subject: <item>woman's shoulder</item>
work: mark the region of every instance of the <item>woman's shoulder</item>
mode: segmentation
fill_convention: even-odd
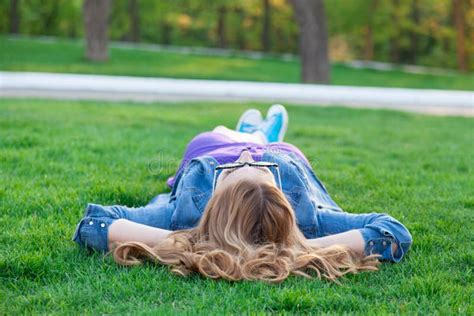
[[[279,143],[267,148],[264,153],[262,157],[262,161],[268,161],[275,162],[283,164],[295,163],[300,164],[300,163],[309,164],[309,162],[301,151],[288,150],[288,148],[284,146],[278,146],[282,143]]]
[[[172,191],[174,193],[184,186],[189,187],[193,189],[198,189],[206,187],[211,187],[215,168],[218,164],[217,160],[210,156],[202,156],[191,159],[184,169],[177,175]]]

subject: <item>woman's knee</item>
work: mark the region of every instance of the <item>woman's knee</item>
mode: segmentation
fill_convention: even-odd
[[[220,125],[216,126],[213,130],[213,132],[221,133],[225,134],[229,129],[226,127],[222,125]]]

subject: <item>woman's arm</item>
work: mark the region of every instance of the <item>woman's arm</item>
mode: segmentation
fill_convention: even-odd
[[[345,245],[357,252],[367,255],[375,253],[382,255],[382,260],[389,260],[398,263],[409,249],[412,243],[412,237],[407,228],[394,218],[384,213],[354,214],[326,209],[319,209],[317,213],[318,232],[317,236],[321,236],[321,238],[314,239],[311,243],[317,246],[326,246],[336,244]]]
[[[355,252],[360,255],[364,255],[365,246],[365,242],[361,232],[355,229],[340,233],[336,234],[314,239],[309,239],[308,241],[311,246],[316,247],[322,247],[320,248],[328,247],[334,245],[341,245],[347,247]],[[395,253],[397,248],[397,244],[392,242],[392,252]]]
[[[174,210],[174,206],[168,203],[169,198],[169,194],[162,194],[156,198],[150,203],[143,207],[132,208],[118,205],[105,206],[89,203],[86,209],[84,216],[78,224],[74,233],[73,240],[83,247],[89,248],[106,253],[110,248],[108,239],[110,227],[114,226],[116,221],[125,220],[128,222],[134,222],[141,225],[138,227],[152,227],[161,228],[162,232],[170,228],[172,214]],[[135,227],[135,225],[117,224],[113,232],[113,238],[120,242],[132,240],[136,236],[131,234],[141,229],[133,228],[129,233],[127,227]],[[148,228],[143,231],[149,231]]]
[[[120,219],[115,221],[110,225],[108,233],[108,245],[109,249],[113,249],[116,244],[133,241],[143,243],[151,247],[155,246],[159,240],[166,238],[172,231],[153,227],[141,224],[124,219]]]

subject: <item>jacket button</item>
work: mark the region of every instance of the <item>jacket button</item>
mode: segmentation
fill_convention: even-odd
[[[388,242],[384,241],[382,242],[383,246],[386,246],[388,244],[386,243]]]
[[[105,223],[101,223],[100,226],[103,228],[106,226]]]
[[[93,221],[91,221],[90,220],[89,225],[93,225]]]
[[[374,241],[370,241],[369,244],[371,246],[375,245],[374,244]]]

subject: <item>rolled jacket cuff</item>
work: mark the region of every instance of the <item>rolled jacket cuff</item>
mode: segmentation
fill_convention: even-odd
[[[383,235],[378,231],[374,229],[370,228],[359,229],[363,237],[365,244],[364,251],[366,255],[377,254],[381,255],[381,260],[385,260],[395,262],[397,263],[400,262],[411,245],[411,243],[406,242],[406,243],[398,241],[393,235],[394,234],[387,233]],[[396,243],[397,247],[395,253],[392,248],[392,243]]]
[[[110,214],[100,212],[105,210],[101,205],[89,204],[86,209],[85,215],[78,224],[73,236],[73,240],[81,246],[86,248],[90,248],[99,251],[104,252],[108,251],[108,234],[109,226],[119,218],[110,217]]]

